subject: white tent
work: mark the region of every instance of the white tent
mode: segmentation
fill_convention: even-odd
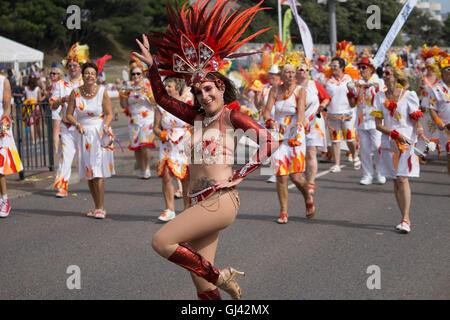
[[[43,52],[29,47],[4,37],[0,36],[0,64],[9,63],[14,64],[14,69],[17,73],[19,70],[19,63],[28,63],[37,62],[41,68],[43,66],[44,54]]]

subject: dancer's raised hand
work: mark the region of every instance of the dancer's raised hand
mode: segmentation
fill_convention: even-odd
[[[152,66],[153,62],[153,60],[152,56],[150,52],[150,47],[149,42],[147,37],[144,33],[142,36],[142,42],[137,39],[136,40],[137,43],[140,48],[141,52],[141,54],[134,52],[132,53],[133,57],[136,57],[148,65],[148,69]]]

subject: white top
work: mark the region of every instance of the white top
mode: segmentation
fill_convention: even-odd
[[[96,96],[90,99],[87,99],[82,96],[79,88],[74,89],[76,101],[75,104],[75,111],[77,115],[77,119],[83,127],[90,126],[101,126],[103,122],[104,118],[103,108],[102,105],[105,88],[104,86],[100,86],[96,95]]]
[[[291,138],[293,133],[290,131],[296,128],[297,116],[297,101],[301,87],[297,86],[292,93],[288,98],[284,100],[276,101],[273,107],[275,115],[274,119],[276,123],[277,127],[277,139],[281,141],[282,140],[287,140]]]
[[[52,96],[50,100],[53,101],[70,95],[72,91],[80,86],[83,85],[83,81],[81,75],[78,79],[72,80],[67,77],[63,80],[58,81],[52,93]],[[62,120],[67,123],[66,114],[68,105],[69,104],[65,103],[61,111],[62,113]]]
[[[433,109],[437,111],[439,117],[443,122],[446,125],[450,123],[450,95],[449,88],[442,79],[432,87],[430,94],[430,98],[429,105],[430,109]]]
[[[410,116],[412,113],[420,111],[420,103],[417,94],[413,91],[407,91],[397,103],[397,107],[391,117],[390,111],[385,104],[386,100],[385,92],[381,91],[375,95],[374,107],[376,111],[381,112],[384,122],[384,126],[391,130],[395,130],[407,138],[411,144],[417,143],[417,134],[414,129],[414,123]],[[390,148],[390,137],[386,134],[382,134],[381,148]]]
[[[325,88],[329,95],[330,95],[331,99],[330,103],[328,107],[328,114],[340,114],[349,113],[353,111],[348,100],[347,95],[348,91],[347,84],[353,80],[348,74],[344,74],[344,76],[339,80],[333,77],[327,80]]]
[[[28,86],[25,86],[25,100],[29,99],[33,99],[37,102],[38,101],[38,97],[39,87],[37,86],[34,90],[30,90]]]
[[[318,95],[318,91],[314,80],[309,80],[306,87],[306,104],[305,117],[306,121],[310,122],[311,125],[313,125],[316,113],[318,112],[320,104]]]
[[[129,90],[128,101],[129,111],[131,119],[130,123],[140,125],[144,125],[148,123],[153,123],[154,119],[154,111],[153,107],[150,103],[149,100],[151,96],[151,89],[150,84],[147,82],[144,84],[148,91],[144,87],[137,90]]]
[[[374,102],[375,96],[378,91],[383,90],[384,83],[380,82],[378,77],[372,76],[368,81],[362,80],[364,79],[358,81],[358,85],[362,98],[362,102],[358,104],[357,109],[357,125],[359,129],[367,130],[376,129],[376,125],[374,117],[370,115],[374,108]],[[357,96],[358,92],[355,92],[356,97]]]

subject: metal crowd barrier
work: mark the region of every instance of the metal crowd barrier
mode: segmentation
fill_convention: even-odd
[[[25,179],[25,170],[37,170],[47,168],[51,171],[54,171],[54,152],[52,130],[52,113],[49,103],[38,103],[36,104],[20,104],[16,105],[15,115],[13,117],[15,128],[14,136],[16,144],[24,169],[19,174],[20,180]]]

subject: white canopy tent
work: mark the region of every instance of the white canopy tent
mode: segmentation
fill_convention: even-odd
[[[19,73],[19,63],[38,63],[41,68],[43,66],[44,54],[43,52],[29,47],[4,37],[0,36],[0,64],[4,64],[8,63],[14,65],[14,70]]]

